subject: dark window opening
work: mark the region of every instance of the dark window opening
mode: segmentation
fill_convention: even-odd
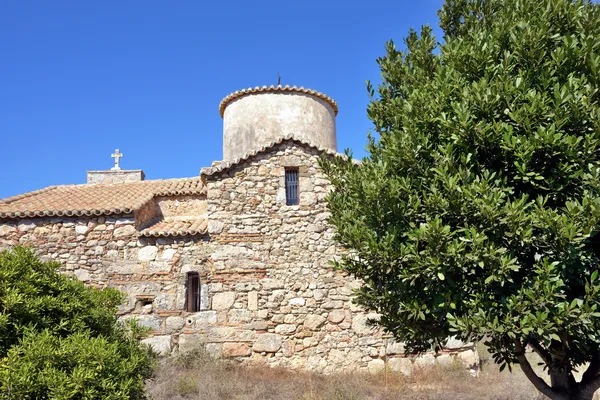
[[[286,201],[286,205],[295,205],[299,204],[299,168],[285,168],[285,179]]]
[[[188,273],[187,278],[187,312],[195,312],[200,311],[200,279],[198,273]]]

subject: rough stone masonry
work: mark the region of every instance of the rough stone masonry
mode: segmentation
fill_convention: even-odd
[[[120,319],[135,318],[152,332],[145,342],[164,355],[203,347],[214,356],[323,373],[354,370],[411,372],[415,366],[453,363],[457,359],[469,368],[477,368],[478,358],[473,345],[451,339],[444,351],[413,356],[404,354],[404,346],[367,321],[379,318],[352,303],[353,292],[361,283],[330,266],[329,261],[340,255],[341,250],[333,241],[333,228],[327,223],[328,213],[324,199],[331,186],[318,166],[318,157],[337,157],[330,133],[338,106],[328,96],[304,88],[264,87],[237,92],[223,99],[221,113],[235,120],[235,132],[225,132],[228,159],[203,169],[200,177],[168,180],[144,180],[143,172],[122,170],[90,171],[89,184],[55,186],[0,201],[0,250],[17,245],[32,246],[43,259],[60,261],[66,272],[91,285],[115,287],[126,294],[127,300],[120,310]],[[251,110],[259,106],[264,112],[258,120],[238,105],[236,114],[229,113],[227,107],[241,99]],[[297,171],[297,204],[290,204],[288,171]],[[243,139],[243,151],[234,147],[242,126],[252,135]],[[293,134],[300,122],[302,135]],[[318,132],[311,141],[310,131]]]

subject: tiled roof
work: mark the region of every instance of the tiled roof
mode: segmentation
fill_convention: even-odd
[[[228,169],[257,155],[268,151],[273,147],[287,141],[311,147],[322,153],[334,156],[343,156],[343,154],[328,148],[317,145],[308,140],[302,139],[297,139],[292,135],[288,135],[270,142],[265,145],[234,160],[221,162],[213,166],[204,168],[201,169],[201,174],[209,176]],[[360,161],[354,160],[356,164]]]
[[[310,94],[323,100],[330,104],[336,116],[338,113],[338,106],[335,100],[320,92],[306,88],[293,86],[291,88],[289,85],[283,86],[280,85],[276,86],[272,85],[268,87],[266,86],[244,89],[240,90],[230,94],[222,100],[219,106],[219,110],[221,117],[223,117],[225,109],[230,102],[245,95],[260,93],[297,93]]]
[[[47,216],[93,216],[128,213],[136,211],[155,196],[203,194],[206,190],[200,178],[193,178],[158,180],[154,180],[109,184],[91,184],[52,186],[47,188],[0,200],[0,218],[42,217]]]
[[[162,236],[180,236],[202,234],[206,233],[207,229],[207,220],[203,218],[189,218],[191,219],[179,220],[162,220],[144,229],[140,233],[140,235],[148,237],[153,236],[157,237]]]

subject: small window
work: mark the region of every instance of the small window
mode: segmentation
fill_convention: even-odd
[[[299,204],[299,168],[285,168],[285,179],[286,201],[286,205],[295,205]]]
[[[187,274],[187,312],[195,312],[200,311],[200,281],[199,274],[195,272]]]

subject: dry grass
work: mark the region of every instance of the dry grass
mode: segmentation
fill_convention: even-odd
[[[215,361],[202,352],[198,351],[188,354],[162,361],[154,377],[147,385],[150,396],[155,400],[186,400],[190,399],[215,400],[227,399],[252,400],[346,400],[423,399],[436,400],[503,399],[543,399],[524,376],[519,371],[499,373],[496,366],[485,364],[478,378],[473,377],[461,367],[444,368],[440,367],[417,371],[410,377],[391,373],[375,375],[357,373],[326,376],[258,366],[248,367],[226,361]]]

